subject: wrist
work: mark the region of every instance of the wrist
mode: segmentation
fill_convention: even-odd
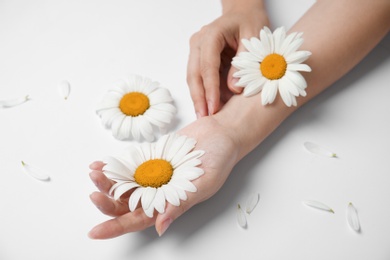
[[[263,106],[261,103],[261,94],[250,97],[245,97],[242,95],[236,95],[231,98],[227,104],[225,104],[221,111],[214,115],[216,121],[226,129],[229,129],[229,133],[237,146],[238,152],[238,157],[237,162],[241,159],[257,146],[270,134],[291,114],[298,108],[296,107],[288,107],[287,108],[279,96],[271,105]]]
[[[235,11],[233,12],[242,11],[264,10],[265,10],[264,0],[239,0],[241,1],[235,0],[222,0],[222,13],[225,14],[225,13]]]

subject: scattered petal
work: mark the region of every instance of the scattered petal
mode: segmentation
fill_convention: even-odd
[[[28,173],[31,176],[41,181],[50,181],[50,176],[47,174],[42,170],[38,168],[37,168],[25,163],[24,161],[21,161],[23,168],[27,174]]]
[[[336,153],[334,153],[318,145],[311,142],[305,142],[304,145],[305,148],[310,152],[315,154],[324,156],[332,158],[337,158],[337,157]]]
[[[246,228],[247,227],[247,223],[245,214],[240,205],[241,204],[238,204],[237,209],[237,219],[238,223],[242,228]]]
[[[319,209],[333,213],[335,213],[333,209],[326,205],[320,202],[316,201],[308,200],[303,201],[304,204],[310,207],[312,207],[318,209]]]
[[[347,220],[350,227],[355,231],[359,233],[361,228],[360,229],[360,224],[356,208],[355,208],[351,202],[350,202],[347,207]]]
[[[249,214],[252,212],[257,205],[259,201],[260,197],[260,195],[259,193],[255,193],[251,195],[248,199],[246,205],[246,213]]]
[[[26,96],[18,98],[6,100],[0,100],[0,109],[3,108],[9,108],[20,105],[26,102],[30,99],[28,95],[26,95]]]
[[[59,82],[58,86],[58,90],[60,94],[66,101],[68,97],[69,97],[71,89],[70,83],[68,81],[64,80],[63,80]]]

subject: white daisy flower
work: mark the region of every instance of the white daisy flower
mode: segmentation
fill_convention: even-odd
[[[303,42],[302,33],[292,33],[287,36],[284,27],[277,28],[273,34],[268,27],[264,27],[260,32],[260,38],[241,39],[248,52],[242,52],[233,58],[232,65],[239,70],[232,75],[239,79],[235,86],[244,87],[243,96],[251,96],[261,92],[262,105],[270,104],[274,101],[278,90],[283,101],[288,107],[297,105],[296,96],[306,96],[305,88],[307,87],[306,81],[299,71],[311,72],[311,68],[307,64],[302,64],[312,53],[308,51],[297,51]]]
[[[139,146],[132,146],[128,148],[123,156],[109,157],[104,160],[103,173],[110,179],[116,182],[111,188],[110,192],[117,201],[126,191],[132,191],[128,201],[130,211],[135,211],[140,200],[145,214],[149,217],[153,217],[154,209],[160,213],[164,213],[167,200],[171,205],[180,206],[180,200],[186,200],[187,196],[186,191],[196,193],[197,189],[191,181],[199,177],[204,174],[204,170],[198,167],[201,163],[200,157],[204,154],[204,151],[198,150],[193,150],[197,140],[175,134],[171,134],[162,136],[156,143],[144,143]]]
[[[113,134],[118,140],[129,139],[134,139],[139,141],[143,138],[148,141],[153,141],[155,137],[154,128],[158,127],[162,132],[172,120],[176,110],[172,103],[173,100],[168,89],[160,87],[159,83],[148,78],[137,75],[133,75],[124,80],[119,82],[111,89],[100,103],[96,111],[101,118],[103,123],[106,128],[111,128]]]

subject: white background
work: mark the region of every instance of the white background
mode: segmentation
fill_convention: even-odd
[[[390,41],[388,36],[351,72],[292,116],[262,144],[239,163],[222,189],[213,198],[193,208],[173,224],[163,237],[159,238],[153,228],[106,241],[95,241],[88,238],[86,233],[96,224],[108,219],[98,211],[88,198],[95,189],[88,176],[90,162],[120,151],[130,143],[115,140],[109,131],[103,128],[95,112],[96,105],[113,82],[131,73],[136,73],[150,77],[170,89],[179,111],[172,129],[177,130],[195,119],[192,104],[185,80],[189,37],[218,16],[221,10],[219,1],[204,0],[138,1],[133,0],[95,1],[36,1],[0,0],[0,100],[30,95],[31,101],[17,107],[0,110],[0,260],[29,259],[108,259],[112,260],[131,259],[358,259],[386,260],[390,258],[390,119],[390,76]],[[313,1],[267,0],[273,28],[284,25],[288,28],[309,8]],[[247,197],[254,192],[260,192],[261,198],[258,206],[247,218],[249,227],[244,230],[237,225],[236,214],[237,203],[245,204]],[[309,154],[303,147],[304,141],[314,141],[339,154],[337,160]],[[357,207],[363,232],[358,235],[348,227],[345,214],[347,204],[351,201]],[[51,175],[52,181],[45,183],[37,181],[22,171],[21,160],[43,169]],[[310,198],[326,203],[335,210],[335,215],[304,206],[301,201]],[[62,80],[69,80],[73,90],[67,102],[58,94],[57,85]]]

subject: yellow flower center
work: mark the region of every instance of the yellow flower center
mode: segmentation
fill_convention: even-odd
[[[171,164],[167,161],[162,159],[153,159],[145,162],[140,165],[136,170],[134,176],[135,181],[140,185],[144,187],[152,187],[157,188],[169,182],[173,174],[173,168]]]
[[[275,54],[270,54],[264,58],[262,62],[260,64],[260,69],[263,76],[270,80],[274,80],[282,78],[285,74],[287,68],[287,64],[283,56],[278,54],[273,53]]]
[[[135,117],[143,114],[150,106],[149,99],[145,94],[138,92],[131,92],[126,94],[125,94],[120,101],[119,106],[120,109],[125,115]]]

